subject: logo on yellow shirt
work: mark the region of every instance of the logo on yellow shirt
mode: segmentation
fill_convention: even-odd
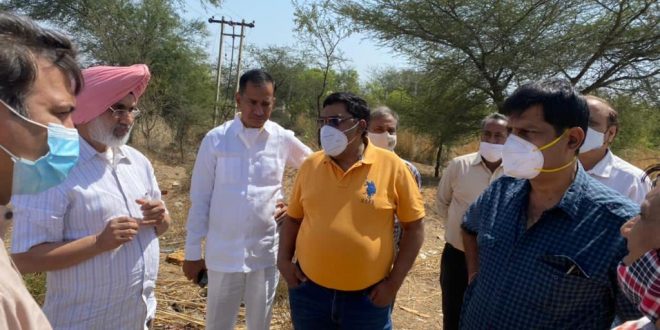
[[[366,197],[361,198],[361,202],[368,204],[373,204],[374,203],[373,198],[376,192],[376,186],[374,182],[374,181],[367,180],[365,183],[365,195]]]

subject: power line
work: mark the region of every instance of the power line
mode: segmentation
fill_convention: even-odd
[[[213,119],[213,125],[216,126],[218,117],[220,94],[220,87],[223,51],[223,42],[224,36],[228,36],[232,37],[232,52],[230,66],[229,78],[231,78],[231,74],[233,62],[234,38],[239,37],[239,45],[238,58],[236,72],[236,90],[238,90],[239,75],[241,66],[243,42],[245,35],[245,27],[252,28],[255,26],[254,21],[247,23],[243,20],[240,22],[229,20],[230,21],[225,20],[224,16],[219,20],[215,19],[213,16],[207,20],[210,23],[217,23],[221,24],[218,58],[218,62],[216,80],[216,94]],[[232,27],[232,33],[228,34],[224,32],[225,25],[228,25]],[[235,27],[240,25],[241,29],[240,35],[235,35]]]

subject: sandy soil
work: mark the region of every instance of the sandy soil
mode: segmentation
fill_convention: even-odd
[[[182,250],[185,238],[185,220],[189,204],[188,197],[187,168],[175,167],[156,161],[154,167],[162,190],[168,190],[164,198],[176,222],[171,231],[161,238],[161,266],[157,285],[158,311],[155,329],[203,329],[206,298],[206,291],[186,281],[179,266],[165,260],[167,255]],[[439,262],[444,242],[443,238],[444,228],[435,208],[435,198],[437,179],[433,178],[433,167],[416,163],[424,178],[423,194],[425,199],[427,212],[426,222],[426,238],[421,252],[413,269],[399,292],[393,314],[394,327],[398,329],[441,329],[441,322],[439,276]],[[281,283],[276,301],[271,329],[291,329],[286,291]],[[294,171],[287,171],[285,178],[285,191],[289,190],[295,175]],[[244,329],[244,311],[241,307],[237,328]]]

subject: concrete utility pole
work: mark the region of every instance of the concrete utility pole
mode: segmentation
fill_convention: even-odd
[[[233,43],[233,38],[240,37],[238,60],[236,74],[236,91],[238,91],[239,83],[240,71],[242,56],[242,49],[244,37],[244,29],[246,26],[250,28],[254,28],[254,21],[251,23],[245,23],[245,19],[240,22],[229,21],[225,20],[223,15],[220,21],[212,17],[208,19],[208,23],[217,23],[221,24],[220,42],[218,60],[218,64],[216,78],[216,94],[213,119],[213,126],[217,126],[219,108],[220,92],[220,84],[222,64],[223,42],[224,36],[228,36],[232,37],[232,45]],[[226,24],[233,27],[237,26],[241,26],[241,32],[239,36],[233,33],[229,34],[224,33],[224,25]],[[233,64],[233,46],[232,49],[232,56],[231,60]]]
[[[235,91],[238,92],[239,88],[239,82],[241,66],[242,57],[242,53],[244,37],[244,30],[245,26],[252,27],[254,27],[254,21],[251,26],[245,24],[245,20],[241,20],[241,28],[239,44],[239,48],[237,65],[236,74],[236,87]]]

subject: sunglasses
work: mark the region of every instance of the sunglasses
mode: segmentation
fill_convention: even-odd
[[[353,117],[349,117],[343,118],[340,116],[331,116],[329,117],[321,117],[317,118],[317,125],[320,127],[326,125],[337,128],[340,124],[346,120],[355,118]]]

